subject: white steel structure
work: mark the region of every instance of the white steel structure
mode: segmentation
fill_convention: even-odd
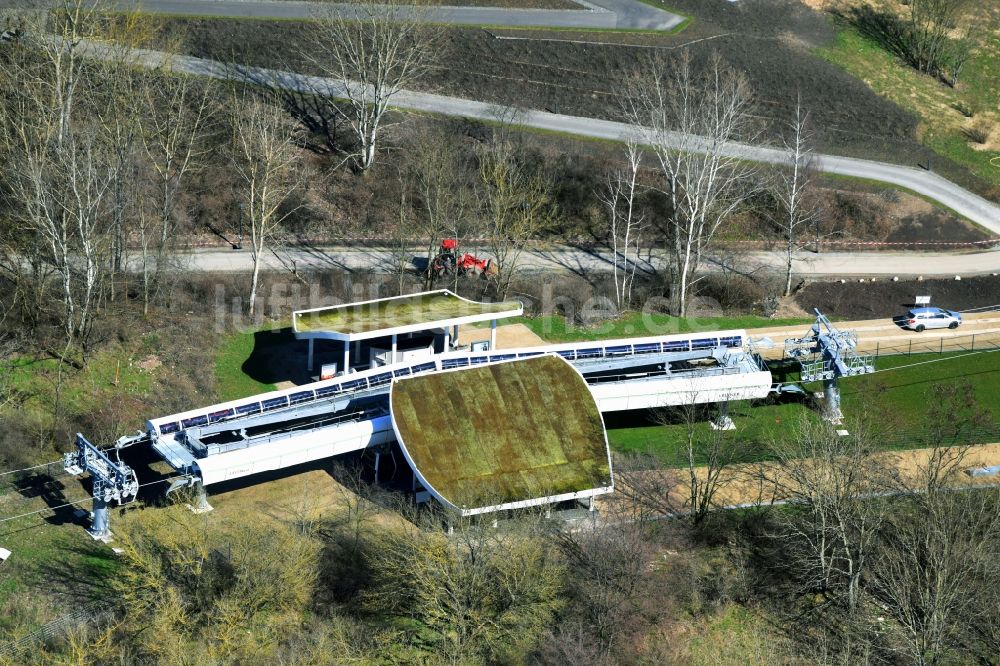
[[[523,314],[523,304],[519,301],[493,303],[477,302],[461,297],[446,289],[298,311],[292,314],[292,327],[295,338],[308,341],[307,369],[312,370],[316,340],[339,341],[343,346],[340,370],[345,372],[359,362],[360,343],[380,339],[385,341],[382,356],[388,356],[388,365],[401,360],[396,350],[403,340],[415,334],[440,331],[444,341],[443,347],[446,352],[457,338],[459,326],[487,321],[491,323],[491,349],[496,346],[496,323],[498,319],[513,317]]]
[[[569,343],[489,352],[452,352],[417,362],[396,364],[149,420],[146,435],[156,451],[176,470],[207,485],[326,458],[393,441],[395,436],[388,412],[388,396],[391,382],[397,378],[555,353],[569,362],[583,375],[601,412],[608,412],[683,404],[723,402],[764,398],[772,388],[771,374],[749,347],[745,330],[711,332],[592,342]]]

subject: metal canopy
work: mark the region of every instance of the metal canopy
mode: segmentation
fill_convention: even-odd
[[[493,303],[474,301],[460,297],[447,289],[409,295],[293,312],[292,324],[294,333],[299,339],[314,338],[330,339],[348,342],[394,336],[516,316],[523,314],[523,305],[519,300]]]

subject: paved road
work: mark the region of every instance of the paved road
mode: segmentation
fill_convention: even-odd
[[[501,25],[511,27],[545,27],[595,29],[637,29],[667,31],[684,22],[684,17],[634,0],[573,0],[581,4],[580,9],[573,10],[541,9],[511,9],[488,7],[436,7],[430,10],[417,10],[430,22],[455,25]],[[358,8],[352,6],[318,2],[299,2],[288,0],[147,0],[124,0],[119,4],[129,7],[139,5],[144,11],[164,14],[221,17],[234,17],[276,19],[301,19],[313,17],[332,8],[347,16],[354,15]]]
[[[793,266],[796,276],[853,279],[866,278],[965,276],[1000,273],[1000,250],[963,253],[925,252],[920,254],[863,252],[798,253]],[[291,248],[263,257],[264,267],[269,270],[294,270],[323,269],[395,271],[397,254],[381,248],[323,247],[319,248]],[[569,272],[583,275],[611,269],[612,254],[605,250],[585,250],[567,247],[534,249],[525,252],[521,260],[522,270],[538,272]],[[230,249],[205,249],[177,254],[178,265],[185,269],[212,272],[247,272],[252,268],[249,251],[234,251]],[[751,252],[740,254],[733,265],[739,270],[750,272],[781,270],[783,255],[775,252]],[[726,262],[733,262],[732,257],[710,257],[703,269],[718,272]],[[645,269],[658,270],[666,266],[663,256],[653,253],[644,264]],[[409,254],[413,267],[421,267],[424,261],[419,247]]]
[[[883,354],[952,351],[966,351],[1000,349],[1000,312],[980,313],[967,313],[963,315],[963,324],[956,329],[933,329],[918,333],[900,328],[888,318],[882,319],[835,322],[839,329],[857,331],[859,339],[858,351]],[[748,332],[758,344],[758,349],[766,359],[778,359],[783,357],[783,343],[785,339],[802,337],[806,332],[806,326],[753,328]],[[759,342],[765,338],[775,344],[770,346]],[[1000,294],[996,300],[1000,304]]]
[[[868,179],[906,188],[931,199],[965,217],[995,234],[1000,236],[1000,207],[934,173],[915,168],[867,160],[829,155],[816,155],[816,168],[824,172]],[[142,64],[153,67],[166,65],[176,71],[217,78],[245,77],[263,85],[310,94],[345,97],[344,84],[332,79],[253,67],[234,68],[216,61],[185,56],[169,57],[165,54],[149,50],[136,52]],[[617,140],[633,137],[644,141],[645,130],[622,122],[565,115],[527,109],[515,119],[519,125],[536,129],[556,131],[584,137]],[[496,105],[469,99],[414,91],[403,91],[393,98],[393,105],[398,109],[494,121],[500,115]],[[731,143],[722,147],[725,154],[752,161],[777,164],[786,163],[789,159],[785,152],[774,148]],[[668,143],[696,150],[701,140],[676,134],[667,138]],[[979,272],[990,270],[978,259]],[[913,273],[922,270],[911,266],[905,273]]]

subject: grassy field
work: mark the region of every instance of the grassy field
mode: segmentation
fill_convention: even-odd
[[[994,422],[1000,419],[1000,351],[971,354],[926,354],[907,356],[880,357],[876,374],[841,380],[842,407],[848,422],[862,413],[880,419],[885,426],[898,424],[884,440],[886,449],[916,448],[933,444],[921,430],[931,389],[935,385],[968,379],[979,405],[993,416]],[[738,443],[739,459],[748,462],[768,458],[770,443],[787,438],[793,425],[801,418],[818,419],[816,411],[798,401],[781,404],[772,400],[755,404],[741,403],[731,406],[730,413],[737,427],[724,435]],[[622,452],[651,452],[670,464],[683,464],[687,427],[683,422],[664,426],[653,422],[650,416],[639,414],[626,419],[614,417],[608,419],[608,438],[613,449]],[[962,433],[962,441],[969,443],[996,441],[1000,435],[995,428],[991,431],[970,431]],[[707,407],[694,427],[698,437],[706,437],[710,431],[707,420],[712,413]],[[804,386],[809,391],[819,391],[823,388],[817,383]],[[782,379],[795,382],[797,377],[793,371]]]
[[[816,49],[820,56],[840,66],[869,85],[875,92],[917,116],[919,120],[918,135],[922,143],[939,155],[964,167],[977,177],[990,185],[994,196],[1000,193],[1000,165],[992,158],[1000,157],[1000,40],[996,8],[985,7],[981,15],[981,43],[974,56],[964,69],[957,88],[951,88],[932,77],[919,73],[890,53],[877,41],[864,35],[846,20],[839,24],[836,38],[832,44]],[[967,133],[980,123],[990,128],[988,140],[981,145],[971,141]]]
[[[630,337],[656,336],[680,333],[734,329],[746,329],[801,324],[807,327],[813,320],[804,318],[772,319],[751,315],[728,317],[680,318],[658,313],[631,312],[620,317],[591,326],[576,325],[559,315],[552,315],[511,319],[508,323],[522,323],[544,340],[554,343]]]
[[[225,401],[274,390],[274,385],[257,379],[246,372],[245,366],[255,351],[257,337],[255,332],[248,332],[231,334],[221,341],[215,360],[216,393],[218,400]]]

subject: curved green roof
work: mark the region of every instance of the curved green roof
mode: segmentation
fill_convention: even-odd
[[[469,514],[610,492],[612,484],[609,451],[602,417],[587,384],[577,370],[560,357],[547,356],[473,367],[396,380],[390,397],[393,422],[402,449],[424,486],[439,500]]]

